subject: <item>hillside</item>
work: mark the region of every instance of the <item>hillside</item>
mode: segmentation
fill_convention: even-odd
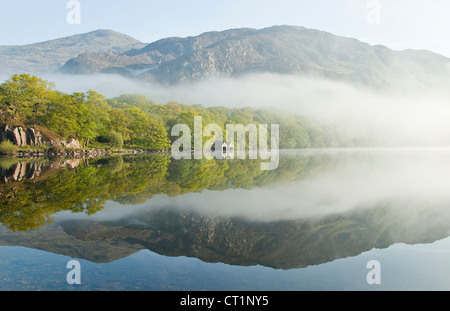
[[[310,75],[330,79],[375,86],[382,86],[400,81],[418,81],[422,83],[450,78],[450,59],[428,51],[417,51],[413,50],[395,51],[383,46],[373,46],[355,39],[337,36],[322,31],[292,26],[275,26],[263,29],[235,29],[219,32],[209,32],[186,38],[168,38],[157,41],[139,49],[133,49],[124,53],[87,53],[71,59],[61,68],[62,72],[73,74],[113,73],[166,84],[187,83],[206,79],[224,77],[236,77],[244,74],[263,72],[300,75]]]
[[[133,48],[141,48],[146,45],[139,41],[126,35],[109,30],[99,30],[88,33],[70,36],[49,41],[21,46],[0,46],[0,74],[8,76],[17,73],[29,73],[38,74],[48,72],[54,72],[64,64],[67,60],[87,52],[94,53],[107,53],[114,52],[119,53],[127,51]]]
[[[183,38],[177,37],[165,38],[149,44],[141,42],[129,36],[110,30],[98,30],[91,32],[23,46],[0,46],[0,76],[8,76],[18,73],[28,73],[37,75],[45,73],[60,72],[72,75],[104,73],[111,73],[166,85],[193,82],[224,77],[237,77],[251,73],[270,73],[317,77],[356,84],[384,87],[395,83],[429,85],[444,83],[450,78],[450,58],[428,51],[412,50],[396,51],[384,46],[373,46],[355,39],[335,35],[327,32],[296,26],[274,26],[269,28],[259,29],[245,28],[206,32],[199,35]]]

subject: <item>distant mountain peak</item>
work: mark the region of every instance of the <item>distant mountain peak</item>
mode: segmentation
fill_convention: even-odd
[[[0,66],[4,73],[59,71],[69,74],[111,73],[151,81],[162,84],[188,83],[220,77],[235,77],[255,73],[269,73],[310,76],[379,87],[398,81],[419,81],[419,83],[432,83],[436,81],[444,81],[450,77],[450,59],[428,51],[417,51],[413,50],[395,51],[383,46],[373,46],[353,38],[338,36],[324,31],[289,25],[276,25],[260,29],[246,28],[238,28],[221,31],[209,31],[196,36],[164,38],[149,44],[145,44],[127,35],[108,29],[99,29],[88,33],[62,38],[33,45],[9,47],[0,47]]]
[[[37,74],[56,71],[66,62],[70,59],[85,53],[106,53],[110,52],[119,53],[127,51],[133,48],[141,48],[146,45],[138,40],[127,35],[112,30],[104,29],[101,29],[81,34],[77,34],[61,38],[37,43],[18,46],[0,46],[0,73],[6,75],[25,72],[30,73]]]
[[[447,58],[436,54],[419,51],[395,51],[383,46],[372,46],[356,39],[339,36],[323,31],[298,26],[284,25],[277,25],[261,29],[243,28],[205,32],[197,36],[165,38],[151,43],[140,49],[134,49],[122,54],[111,55],[92,53],[69,60],[61,69],[64,73],[77,74],[112,73],[152,81],[163,84],[188,83],[218,77],[235,77],[251,73],[271,73],[295,75],[306,75],[367,85],[383,86],[397,80],[423,77],[426,82],[429,77],[422,74],[450,76]]]

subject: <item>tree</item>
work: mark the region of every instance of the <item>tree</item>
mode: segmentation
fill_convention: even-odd
[[[147,149],[156,150],[167,150],[170,146],[170,142],[167,136],[166,129],[162,123],[154,119],[137,107],[133,107],[125,110],[125,114],[130,121],[128,125],[130,142],[130,144]]]
[[[108,135],[108,139],[110,147],[112,148],[121,149],[123,146],[123,138],[121,134],[114,131],[110,131]]]
[[[12,118],[25,117],[33,117],[36,122],[42,112],[41,108],[50,102],[54,92],[55,84],[28,74],[17,74],[12,76],[9,80],[0,85],[1,109],[4,112],[8,113]]]
[[[77,121],[77,117],[80,113],[80,108],[73,96],[58,92],[54,97],[54,101],[53,101],[48,105],[46,113],[43,119],[46,126],[54,131],[59,134],[64,136],[73,133],[79,132],[79,125]]]
[[[130,134],[130,130],[128,128],[130,121],[130,120],[124,110],[125,109],[113,108],[109,111],[109,119],[110,121],[108,125],[108,130],[111,131],[115,131],[120,134],[121,134],[123,138],[128,138]]]
[[[97,136],[94,117],[90,108],[86,103],[86,94],[82,93],[75,93],[72,95],[76,103],[77,108],[76,111],[76,115],[74,115],[77,125],[77,129],[75,133],[75,137],[82,140],[85,147],[87,147],[89,143],[90,139],[94,139]]]
[[[109,112],[112,108],[108,105],[105,97],[97,92],[90,89],[86,94],[86,104],[92,115],[92,124],[93,128],[91,129],[95,132],[95,136],[107,136],[108,132],[108,124],[110,120]]]
[[[191,143],[193,148],[194,146],[194,140],[195,142],[194,135],[194,120],[195,116],[198,116],[198,114],[194,112],[184,112],[180,114],[176,117],[177,118],[172,119],[167,122],[168,127],[171,128],[178,124],[184,124],[188,126],[189,126],[191,133]],[[169,136],[172,141],[172,142],[178,139],[178,137],[176,136]],[[202,125],[202,131],[203,129],[203,123]]]

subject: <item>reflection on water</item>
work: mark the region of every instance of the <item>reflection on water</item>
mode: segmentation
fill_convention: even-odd
[[[302,270],[364,254],[374,249],[385,249],[401,243],[412,244],[430,243],[447,238],[450,234],[450,149],[415,150],[411,149],[371,150],[303,150],[282,152],[278,169],[273,171],[261,171],[259,160],[174,160],[165,154],[116,157],[82,160],[28,160],[0,158],[0,246],[20,246],[99,264],[120,262],[146,251],[166,256],[196,258],[205,263],[223,263],[238,268],[266,267],[277,269],[279,278],[285,271]],[[165,280],[160,280],[155,289],[164,289]],[[49,283],[37,285],[44,289],[51,288]],[[202,287],[192,283],[192,288]]]
[[[0,179],[4,181],[0,185],[0,222],[12,230],[24,231],[40,227],[52,221],[55,213],[63,211],[80,212],[92,215],[102,210],[105,203],[109,200],[125,205],[130,205],[145,202],[156,195],[178,196],[194,192],[198,193],[205,190],[250,189],[256,187],[272,186],[295,179],[302,175],[307,174],[309,166],[307,157],[298,157],[286,159],[284,165],[275,171],[261,171],[257,160],[171,160],[170,155],[146,155],[137,156],[105,158],[93,160],[30,161],[26,162],[8,159],[1,163]]]

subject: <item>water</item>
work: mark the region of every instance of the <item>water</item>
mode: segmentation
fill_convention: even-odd
[[[278,170],[262,172],[259,160],[173,160],[168,154],[126,156],[77,160],[28,160],[0,157],[0,290],[199,290],[263,290],[267,291],[318,290],[448,290],[450,286],[450,149],[324,149],[282,151]],[[66,277],[73,269],[66,264],[73,259],[80,263],[80,284],[69,284]],[[380,284],[369,284],[367,275],[377,275]],[[366,265],[373,259],[379,263],[379,271]]]

